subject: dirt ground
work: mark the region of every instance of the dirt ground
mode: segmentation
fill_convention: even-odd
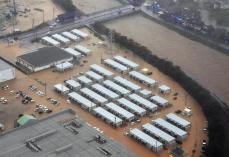
[[[116,7],[121,5],[122,4],[115,0],[73,0],[73,2],[77,8],[81,10],[82,11],[87,14],[100,11],[111,8]]]
[[[53,72],[52,69],[45,70],[37,73],[31,74],[27,76],[17,71],[17,79],[5,83],[10,86],[10,90],[22,90],[33,97],[36,102],[34,104],[22,105],[19,100],[8,94],[9,91],[0,91],[0,95],[2,95],[9,98],[9,104],[4,106],[0,104],[0,112],[4,109],[5,115],[15,114],[15,116],[7,116],[5,122],[13,122],[17,116],[17,113],[23,113],[34,114],[39,118],[47,116],[48,114],[37,115],[34,111],[36,104],[42,104],[53,110],[54,113],[66,108],[71,108],[75,110],[79,116],[93,126],[99,128],[107,135],[113,139],[118,141],[126,145],[128,149],[140,157],[154,157],[159,156],[164,157],[168,157],[168,150],[164,150],[158,154],[156,154],[134,140],[123,135],[131,128],[140,128],[140,126],[158,117],[163,117],[168,113],[176,111],[178,109],[183,110],[185,106],[185,97],[186,93],[183,88],[179,86],[179,84],[175,82],[152,66],[146,63],[141,59],[129,52],[118,47],[113,47],[114,52],[113,55],[119,54],[128,58],[141,65],[141,68],[147,68],[153,72],[152,78],[158,80],[160,84],[166,84],[172,88],[172,93],[178,92],[178,100],[173,100],[173,94],[161,95],[156,88],[149,88],[142,84],[130,78],[126,75],[123,76],[146,89],[150,90],[154,93],[156,93],[169,100],[173,105],[170,107],[157,112],[157,114],[153,114],[153,118],[145,117],[140,118],[141,123],[133,125],[129,124],[125,127],[115,129],[110,126],[100,119],[95,117],[90,113],[82,109],[76,104],[71,104],[67,103],[67,97],[61,96],[54,91],[53,86],[58,83],[63,83],[63,81],[77,75],[80,72],[85,72],[89,70],[89,65],[93,63],[101,64],[101,58],[111,58],[112,56],[110,52],[103,46],[97,44],[93,45],[92,43],[98,43],[100,40],[91,35],[91,39],[81,42],[80,44],[92,49],[92,54],[82,59],[87,61],[82,68],[76,65],[72,70],[63,73]],[[187,98],[187,105],[192,108],[193,116],[188,118],[183,117],[192,123],[192,127],[187,138],[182,145],[186,151],[188,157],[192,157],[192,150],[195,149],[197,154],[193,155],[198,157],[200,155],[201,143],[204,138],[206,138],[202,130],[206,126],[205,122],[205,118],[198,104],[189,95]],[[36,85],[40,91],[44,91],[44,86],[40,85],[36,80],[38,79],[47,83],[47,95],[44,97],[40,97],[33,92],[28,90],[28,86],[32,84]],[[10,55],[7,53],[0,54],[9,58],[19,53],[16,52],[20,49],[9,47],[5,47],[5,51],[11,50]],[[55,106],[53,105],[46,100],[47,97],[51,97],[60,101],[60,106]],[[106,68],[118,75],[120,74],[107,67]],[[7,129],[11,128],[13,125],[8,124]],[[12,105],[16,102],[18,107]],[[22,50],[20,54],[26,51]],[[15,57],[10,59],[14,61]],[[88,31],[85,28],[84,31]]]

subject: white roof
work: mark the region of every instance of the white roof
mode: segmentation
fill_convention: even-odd
[[[140,139],[145,143],[146,143],[152,147],[157,148],[161,148],[163,146],[162,143],[156,140],[147,134],[140,130],[136,128],[135,128],[131,130],[130,129],[130,134],[138,138],[139,139]]]
[[[78,77],[77,76],[77,80],[78,80],[83,83],[86,84],[91,84],[92,82],[92,80],[91,80],[85,76],[83,75]]]
[[[135,71],[131,71],[130,73],[129,71],[129,75],[131,75],[131,76],[136,78],[150,85],[154,85],[156,82],[156,81],[139,72]]]
[[[81,53],[71,48],[65,48],[64,50],[69,53],[75,57],[81,57]]]
[[[75,35],[69,32],[62,32],[61,34],[66,37],[70,39],[75,41],[78,40],[80,40],[78,39],[80,38]]]
[[[80,89],[81,92],[91,98],[95,100],[100,103],[106,103],[107,101],[107,99],[98,94],[91,90],[87,88],[84,88]]]
[[[157,119],[152,121],[154,124],[154,122],[161,126],[167,130],[174,133],[175,134],[181,137],[188,135],[186,134],[188,133],[184,131],[168,122],[163,119],[159,118]]]
[[[118,61],[118,62],[123,64],[129,67],[133,68],[137,68],[140,66],[138,64],[134,63],[134,62],[127,59],[121,56],[116,56],[115,55],[114,60]]]
[[[54,46],[59,46],[60,44],[60,42],[53,39],[47,36],[43,37],[42,40],[43,40]]]
[[[66,38],[59,34],[56,34],[52,35],[52,37],[59,41],[63,43],[69,43],[70,41],[70,40]]]
[[[154,126],[149,123],[145,124],[141,127],[148,131],[152,134],[157,136],[158,137],[159,137],[163,140],[169,143],[174,142],[175,140],[175,138],[163,131]]]
[[[73,29],[72,31],[71,29],[71,32],[79,36],[79,37],[86,38],[88,37],[88,34],[84,32],[77,29]]]
[[[91,53],[91,50],[81,45],[77,45],[76,44],[75,49],[81,52],[82,53],[87,55]]]
[[[73,64],[72,64],[68,62],[63,62],[65,63],[62,63],[55,65],[56,68],[62,70],[63,70],[73,67]]]
[[[171,88],[165,85],[162,85],[158,87],[160,90],[165,91],[171,90]]]
[[[82,105],[83,105],[88,108],[92,108],[96,106],[96,104],[95,104],[91,101],[80,95],[78,93],[72,92],[73,93],[69,93],[68,96],[76,101]]]
[[[124,72],[128,70],[129,69],[125,66],[111,59],[105,59],[104,62],[114,68]]]
[[[121,116],[127,118],[125,119],[130,119],[134,117],[134,114],[133,114],[119,106],[111,102],[105,105],[105,106],[111,110],[121,115]]]
[[[89,77],[97,81],[103,80],[103,76],[100,75],[92,71],[87,71],[85,74]]]
[[[148,90],[144,89],[140,91],[141,94],[145,96],[148,96],[152,94],[152,92]]]
[[[168,104],[168,100],[165,99],[157,95],[154,96],[153,97],[152,95],[151,100],[154,101],[159,104],[163,105],[167,105]]]
[[[106,81],[103,81],[103,84],[108,87],[114,90],[115,91],[125,95],[130,93],[130,91],[121,86],[117,84],[112,81],[108,80],[104,80]]]
[[[104,95],[105,95],[111,98],[111,99],[115,99],[119,97],[119,95],[110,90],[99,84],[95,84],[91,86],[91,87],[97,91],[98,91]]]
[[[72,80],[68,80],[67,79],[66,84],[74,88],[80,88],[81,87],[80,83],[76,82],[77,81],[70,79]]]
[[[116,76],[115,78],[114,76],[114,80],[123,86],[128,88],[132,90],[136,90],[134,91],[139,90],[141,89],[141,87],[130,81],[119,76]]]
[[[111,77],[113,74],[113,73],[106,69],[101,66],[100,66],[96,64],[92,64],[91,66],[90,64],[90,68],[95,71],[102,75],[107,77]]]
[[[175,122],[176,123],[177,123],[182,126],[185,127],[190,125],[191,123],[184,119],[172,113],[168,113],[170,114],[166,115],[166,119],[167,118]]]
[[[103,108],[101,107],[96,107],[98,108],[94,108],[93,111],[102,116],[113,123],[116,124],[122,123],[122,119],[121,119],[113,114],[109,112]]]
[[[143,106],[147,109],[149,109],[153,111],[157,110],[157,105],[155,105],[155,104],[140,96],[136,94],[132,94],[128,96],[130,99],[136,102],[137,102]]]
[[[54,84],[54,88],[59,91],[64,92],[68,92],[69,91],[69,87],[68,89],[65,85],[61,84],[56,84],[55,86]]]

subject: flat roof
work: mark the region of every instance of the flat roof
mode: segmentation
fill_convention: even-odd
[[[53,46],[57,46],[60,45],[60,42],[53,39],[53,38],[46,36],[41,38],[43,39],[42,40],[46,41],[47,42]]]
[[[123,72],[127,71],[129,69],[127,67],[111,59],[105,59],[104,62],[110,66],[115,68],[116,69],[117,69]]]
[[[71,32],[83,38],[87,38],[89,35],[86,33],[77,29],[73,29],[72,31],[71,29]]]
[[[80,88],[81,87],[80,83],[74,80],[70,79],[71,80],[67,80],[66,83],[68,85],[74,88]]]
[[[53,87],[59,91],[64,92],[68,92],[69,91],[69,87],[68,89],[65,85],[61,84],[60,84],[53,85],[55,86]]]
[[[81,53],[77,51],[72,48],[65,48],[64,50],[72,55],[76,57],[81,57]]]
[[[92,64],[91,66],[90,64],[90,68],[94,71],[98,72],[98,73],[103,75],[104,76],[109,77],[113,76],[113,73],[106,69],[101,66],[100,66],[96,64]]]
[[[133,68],[137,68],[140,66],[138,64],[121,56],[115,56],[114,59],[115,60],[129,67]]]
[[[125,95],[130,93],[130,91],[119,85],[110,80],[106,80],[102,82],[104,83],[103,84],[108,87],[114,90],[115,91]]]
[[[131,71],[130,73],[129,71],[129,75],[131,75],[131,76],[136,78],[140,80],[145,82],[146,83],[150,85],[154,85],[156,82],[156,81],[139,72],[135,71]]]
[[[100,103],[106,103],[108,100],[102,96],[91,90],[87,88],[83,88],[79,90],[81,91],[81,92],[91,98],[95,100]]]
[[[92,82],[92,80],[91,80],[85,76],[83,75],[78,77],[77,76],[77,80],[79,80],[79,81],[84,83],[85,84],[91,84]]]
[[[168,104],[168,100],[165,99],[157,95],[153,96],[152,95],[151,100],[152,100],[159,104],[163,105]]]
[[[117,105],[112,102],[109,103],[104,105],[106,106],[106,107],[115,112],[119,114],[123,117],[127,119],[130,119],[135,117],[134,114],[133,114],[128,111]]]
[[[67,69],[73,67],[73,64],[69,62],[63,62],[65,63],[56,64],[55,67],[62,70]]]
[[[71,92],[73,93],[69,93],[68,96],[69,97],[73,99],[82,105],[87,108],[91,108],[96,107],[96,104],[86,98],[75,92]]]
[[[105,95],[112,99],[115,99],[119,97],[119,95],[114,92],[99,84],[95,84],[91,86],[94,90],[98,91],[104,95]]]
[[[75,41],[80,39],[79,38],[79,37],[69,32],[62,32],[61,34],[66,37],[70,39]]]
[[[97,81],[103,80],[104,77],[92,71],[87,71],[85,74],[89,77]]]
[[[17,57],[23,60],[24,60],[35,67],[39,67],[48,65],[61,61],[65,60],[69,60],[72,59],[72,55],[71,55],[65,51],[59,48],[55,47],[44,47],[31,51],[33,52],[31,52]]]
[[[82,53],[87,54],[88,54],[92,51],[91,50],[81,45],[76,45],[74,48]]]
[[[176,123],[177,123],[182,126],[185,127],[189,126],[191,123],[188,121],[172,113],[170,113],[166,115],[166,119],[167,118],[175,122]]]
[[[145,96],[148,96],[152,94],[152,92],[148,90],[144,89],[140,91],[141,94]]]
[[[66,38],[63,36],[59,34],[55,34],[53,35],[52,36],[52,37],[59,41],[63,43],[67,43],[71,41],[67,38]]]
[[[164,91],[171,90],[171,88],[166,85],[162,85],[158,87],[160,90]]]
[[[141,89],[141,87],[130,81],[122,77],[118,76],[114,77],[113,79],[119,83],[123,86],[127,87],[132,90],[136,90],[134,91],[139,90]]]
[[[11,69],[14,68],[7,63],[1,59],[0,60],[0,71],[7,70],[7,69]]]

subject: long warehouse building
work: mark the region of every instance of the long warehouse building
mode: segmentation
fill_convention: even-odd
[[[72,80],[67,80],[65,83],[68,88],[75,91],[78,91],[81,87],[80,83],[76,81],[71,79]]]
[[[121,56],[115,56],[113,59],[118,62],[128,67],[133,70],[137,70],[139,67],[139,65],[138,64],[133,62],[133,61],[127,59]]]
[[[113,78],[114,81],[119,84],[123,86],[132,91],[136,92],[140,90],[141,88],[141,87],[132,82],[128,80],[123,78],[124,77],[117,76]]]
[[[104,81],[103,82],[104,86],[110,89],[123,96],[128,96],[126,95],[130,94],[130,91],[119,85],[110,80],[106,80]]]
[[[69,32],[62,32],[61,34],[69,39],[73,40],[74,41],[79,41],[79,37]]]
[[[167,107],[169,104],[168,100],[165,99],[157,95],[153,96],[150,98],[152,102],[153,102],[158,105],[162,107]]]
[[[52,35],[52,37],[53,38],[62,43],[66,45],[70,44],[71,41],[67,38],[66,38],[63,36],[59,34],[56,34]]]
[[[87,71],[85,74],[87,77],[91,79],[96,81],[97,82],[102,82],[104,78],[104,77],[92,71]]]
[[[16,75],[15,68],[14,68],[2,60],[0,58],[0,83],[10,80],[15,79]]]
[[[188,121],[172,113],[170,113],[166,115],[166,119],[170,122],[181,128],[185,130],[187,130],[191,127],[191,123]]]
[[[114,100],[119,98],[120,96],[114,92],[99,84],[95,84],[91,86],[91,88],[105,97],[110,100]]]
[[[100,66],[96,64],[92,64],[91,66],[90,64],[90,69],[95,72],[102,75],[103,76],[107,78],[111,78],[113,75],[113,73],[106,69],[101,66]]]
[[[110,67],[119,72],[123,73],[127,73],[128,69],[127,67],[111,59],[106,59],[102,62],[104,62],[104,64]]]
[[[51,37],[45,36],[46,37],[42,37],[41,40],[42,43],[47,45],[59,47],[61,45],[60,42],[53,39]]]
[[[82,84],[86,86],[88,86],[94,83],[93,82],[93,81],[87,77],[83,75],[78,77],[77,76],[77,80]]]
[[[85,96],[92,100],[98,104],[103,105],[106,103],[107,103],[108,100],[95,92],[87,88],[83,88],[79,90],[81,91],[80,92]]]
[[[129,72],[130,77],[131,77],[141,82],[142,82],[147,85],[147,86],[152,87],[156,85],[156,81],[150,78],[139,72],[135,71],[130,71],[132,72]]]

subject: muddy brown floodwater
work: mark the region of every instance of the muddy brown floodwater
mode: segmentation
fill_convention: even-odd
[[[122,18],[106,23],[106,26],[115,30],[129,37],[151,49],[153,53],[161,57],[173,61],[177,65],[178,65],[188,74],[195,79],[204,86],[212,91],[223,100],[228,104],[229,102],[229,83],[228,85],[229,77],[229,56],[225,55],[200,43],[196,42],[182,36],[175,32],[170,30],[165,27],[154,22],[140,15],[135,15]]]

